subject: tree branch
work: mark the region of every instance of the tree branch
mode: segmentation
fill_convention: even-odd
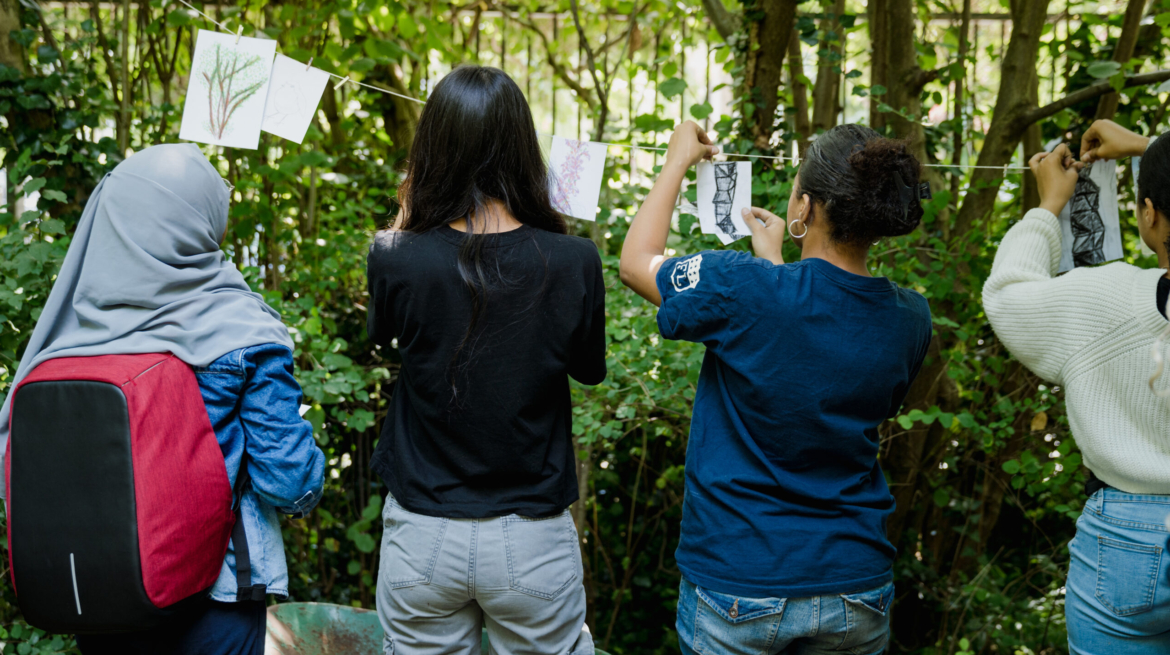
[[[570,7],[573,19],[580,41],[580,45],[585,52],[587,57],[588,68],[601,104],[605,107],[608,103],[608,95],[607,91],[599,79],[593,50],[589,44],[583,27],[580,21],[577,0],[570,0]]]
[[[1082,102],[1112,93],[1116,93],[1109,80],[1103,80],[1094,84],[1071,93],[1062,98],[1042,107],[1035,108],[1021,115],[1020,119],[1022,123],[1018,127],[1023,128],[1031,124],[1052,116],[1067,108]],[[1170,70],[1160,70],[1152,72],[1127,77],[1122,88],[1128,88],[1148,85],[1170,80]]]
[[[508,16],[518,24],[537,34],[541,40],[546,54],[547,62],[557,76],[576,93],[577,97],[590,109],[594,108],[595,102],[589,89],[585,88],[569,74],[565,66],[557,61],[552,52],[552,45],[549,38],[540,27],[530,20],[521,18],[519,14],[509,11]]]
[[[712,24],[721,37],[726,40],[739,29],[740,23],[740,15],[727,9],[723,4],[722,0],[702,0],[702,4]]]

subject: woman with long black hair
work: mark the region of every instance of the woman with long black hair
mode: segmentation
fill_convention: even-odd
[[[888,642],[894,548],[886,537],[886,519],[895,506],[878,461],[879,425],[896,415],[925,355],[932,333],[929,305],[920,294],[868,273],[868,253],[875,240],[911,233],[922,218],[920,165],[904,144],[857,125],[840,125],[818,136],[801,163],[784,219],[760,208],[742,209],[756,255],[733,250],[707,251],[669,259],[664,254],[675,199],[688,167],[717,152],[699,126],[687,121],[672,134],[662,172],[630,227],[621,256],[621,281],[658,307],[657,322],[663,338],[705,343],[706,350],[695,397],[686,461],[686,487],[677,562],[682,574],[677,627],[683,654],[882,653]],[[780,251],[787,231],[801,248],[801,261],[785,262]]]
[[[388,486],[377,595],[378,613],[386,633],[385,652],[400,655],[479,652],[481,627],[487,629],[495,654],[591,655],[594,647],[584,622],[586,605],[577,532],[566,508],[578,497],[568,378],[594,385],[605,379],[604,287],[600,257],[592,241],[567,235],[564,218],[551,207],[548,174],[527,102],[517,85],[499,69],[462,65],[437,84],[420,118],[400,196],[403,208],[393,228],[379,233],[368,257],[369,335],[381,347],[396,345],[402,364],[372,466]]]

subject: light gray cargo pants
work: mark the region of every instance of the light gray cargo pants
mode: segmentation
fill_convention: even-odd
[[[548,519],[531,519],[513,515],[490,519],[453,519],[424,516],[406,511],[388,494],[383,513],[384,528],[377,591],[377,611],[385,633],[384,650],[387,655],[481,655],[481,629],[486,626],[493,655],[593,655],[593,641],[585,625],[586,599],[582,581],[583,572],[577,534],[568,511]]]

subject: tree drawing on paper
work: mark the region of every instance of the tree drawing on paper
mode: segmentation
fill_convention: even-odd
[[[716,186],[716,191],[713,198],[714,211],[716,219],[716,226],[727,235],[734,239],[738,238],[735,226],[732,220],[731,215],[737,184],[737,164],[732,162],[714,164],[714,174]]]
[[[563,213],[569,213],[572,209],[572,202],[578,194],[578,184],[586,163],[590,158],[588,143],[579,141],[566,139],[567,153],[557,173],[557,182],[553,200],[553,205]]]
[[[1090,169],[1086,168],[1080,174],[1070,206],[1070,225],[1073,236],[1072,251],[1074,266],[1078,267],[1099,264],[1105,262],[1104,246],[1105,226],[1100,214],[1100,186],[1092,180],[1089,174]]]
[[[207,86],[209,115],[208,130],[216,139],[221,139],[230,129],[232,117],[242,104],[255,95],[267,82],[269,72],[262,64],[262,57],[243,52],[238,49],[218,44],[205,53],[198,69],[200,81]]]

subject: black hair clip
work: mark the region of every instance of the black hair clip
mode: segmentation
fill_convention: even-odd
[[[904,220],[908,217],[909,207],[916,200],[928,200],[932,199],[932,193],[928,182],[920,182],[916,187],[912,187],[906,184],[900,172],[894,171],[894,177],[898,185],[900,199],[904,208]]]

